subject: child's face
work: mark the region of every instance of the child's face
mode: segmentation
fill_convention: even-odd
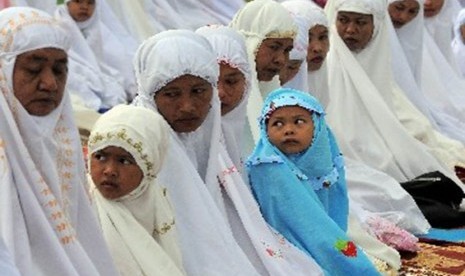
[[[309,35],[309,42],[307,50],[307,55],[308,71],[315,71],[320,69],[324,61],[329,50],[329,44],[328,31],[327,27],[320,25],[316,25],[310,29],[308,33]]]
[[[373,16],[371,15],[359,13],[339,11],[337,15],[336,24],[337,30],[339,35],[350,50],[356,52],[360,51],[366,47],[371,39],[373,34],[374,28]]]
[[[69,13],[73,19],[77,22],[83,22],[87,20],[91,17],[95,10],[95,0],[71,0],[71,1],[67,3]]]
[[[156,103],[158,110],[175,132],[181,133],[194,131],[201,126],[208,114],[211,106],[211,101],[213,94],[213,89],[210,83],[204,79],[199,77],[187,74],[179,77],[170,82],[155,93],[154,99]]]
[[[303,62],[303,60],[289,60],[289,61],[285,67],[280,71],[279,76],[280,81],[281,85],[285,84],[296,76]]]
[[[311,145],[314,131],[314,125],[311,113],[306,109],[296,106],[288,106],[284,107],[280,107],[272,113],[267,123],[267,132],[270,142],[274,145],[281,151],[286,154],[292,154],[301,152],[307,149]]]
[[[259,81],[270,81],[277,75],[278,75],[283,68],[288,62],[289,58],[289,54],[293,47],[293,39],[289,38],[268,38],[263,40],[256,54],[255,60],[256,64],[257,77]]]
[[[418,3],[417,0],[401,0],[390,3],[388,9],[391,20],[395,28],[400,28],[414,19],[417,15],[420,9],[419,1]]]
[[[437,15],[441,10],[444,4],[445,0],[425,0],[424,5],[424,16],[427,17],[433,17]]]
[[[130,153],[119,147],[113,146],[109,146],[101,150],[94,152],[91,156],[90,169],[92,180],[102,196],[108,199],[116,199],[128,194],[139,186],[143,177],[143,173]]]
[[[241,102],[246,86],[245,87],[246,80],[244,76],[239,69],[231,67],[229,64],[220,63],[220,73],[218,83],[218,90],[219,96],[221,103],[221,114],[225,115],[234,109]]]

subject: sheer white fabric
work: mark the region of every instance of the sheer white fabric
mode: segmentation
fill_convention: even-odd
[[[258,273],[237,243],[232,233],[228,222],[221,189],[218,183],[220,140],[221,126],[220,105],[216,89],[218,74],[218,64],[213,50],[206,39],[199,35],[187,30],[173,30],[160,33],[146,40],[137,51],[134,63],[139,90],[139,94],[133,104],[146,106],[158,112],[154,99],[155,92],[171,81],[183,75],[189,74],[200,77],[208,81],[214,89],[210,110],[202,125],[193,132],[179,134],[170,129],[170,135],[173,142],[169,145],[168,153],[159,175],[160,182],[165,184],[171,194],[177,220],[185,269],[188,275],[257,275]]]
[[[465,76],[465,48],[464,39],[461,34],[460,29],[465,23],[465,9],[462,9],[456,19],[454,23],[454,38],[452,42],[452,47],[455,57],[455,59],[458,64],[461,73],[464,78]]]
[[[79,137],[73,118],[69,95],[65,94],[59,106],[48,115],[41,117],[30,116],[15,97],[12,88],[13,69],[18,55],[32,50],[49,47],[67,50],[71,39],[55,20],[44,12],[30,8],[10,8],[0,11],[0,27],[8,34],[0,38],[2,49],[0,55],[1,69],[1,83],[0,110],[1,114],[0,135],[0,177],[1,181],[0,201],[3,205],[0,209],[0,229],[2,237],[22,275],[115,275],[116,271],[89,202],[86,191],[85,169]]]
[[[344,154],[349,157],[363,162],[380,170],[392,176],[398,181],[406,181],[426,172],[438,170],[442,171],[460,184],[450,167],[436,159],[432,154],[437,153],[413,138],[406,130],[394,112],[394,95],[398,99],[399,93],[394,94],[392,90],[395,84],[390,76],[392,75],[389,64],[390,46],[385,20],[390,20],[386,16],[387,8],[385,2],[381,0],[373,1],[336,0],[328,3],[326,7],[329,21],[332,26],[331,33],[331,50],[328,58],[330,93],[330,102],[327,110],[328,114],[328,119],[338,139],[339,144]],[[335,27],[336,14],[340,10],[369,14],[373,14],[375,28],[371,40],[364,50],[359,53],[355,54],[350,51],[339,36]],[[376,53],[377,59],[370,58]]]
[[[169,139],[168,132],[169,127],[161,116],[147,108],[123,105],[119,105],[102,115],[93,127],[89,140],[89,155],[110,146],[120,147],[130,153],[143,173],[142,181],[137,188],[125,196],[112,200],[104,198],[94,185],[90,176],[88,180],[92,183],[91,194],[95,202],[103,232],[113,258],[121,275],[183,275],[181,254],[178,243],[176,221],[173,215],[166,190],[156,178],[165,157]]]

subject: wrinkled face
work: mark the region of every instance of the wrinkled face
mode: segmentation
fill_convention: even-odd
[[[465,24],[463,25],[461,25],[460,30],[461,35],[463,43],[465,44]]]
[[[67,3],[68,10],[71,17],[77,22],[83,22],[87,20],[91,17],[95,10],[96,4],[95,5],[95,0],[71,0],[71,1]]]
[[[29,114],[36,116],[45,116],[55,110],[62,100],[66,83],[67,75],[67,55],[65,51],[53,48],[45,48],[31,51],[18,55],[15,64],[13,72],[13,89],[15,96]]]
[[[139,186],[143,178],[143,172],[139,167],[131,154],[122,148],[114,146],[109,146],[101,150],[95,152],[91,154],[90,169],[91,177],[96,187],[105,199],[116,199],[128,194]]]
[[[303,62],[303,60],[289,60],[286,66],[280,71],[279,76],[280,81],[281,85],[285,84],[296,76]]]
[[[433,17],[440,13],[441,10],[444,4],[445,0],[425,0],[424,5],[424,16],[427,17]]]
[[[336,20],[336,25],[339,36],[342,38],[348,48],[352,51],[358,52],[365,48],[371,39],[374,29],[373,15],[362,14],[360,13],[349,12],[339,11]]]
[[[420,4],[415,0],[399,0],[401,1],[396,1],[389,4],[388,10],[392,21],[395,28],[400,28],[414,19],[417,15],[420,9]]]
[[[209,82],[199,77],[187,74],[179,77],[170,82],[158,91],[155,92],[154,100],[160,113],[175,131],[181,133],[195,131],[204,121],[211,107],[211,101],[213,93],[213,89]]]
[[[270,142],[285,154],[293,154],[302,152],[310,146],[312,142],[314,130],[314,125],[311,113],[306,109],[296,106],[287,106],[285,107],[281,107],[275,110],[271,115],[267,123],[267,132]]]
[[[307,51],[307,55],[308,71],[315,71],[320,69],[324,61],[329,50],[329,44],[328,31],[327,27],[320,25],[316,25],[310,29],[308,33],[309,35],[309,42]]]
[[[293,39],[289,38],[268,38],[263,40],[256,54],[255,60],[256,64],[257,77],[259,81],[271,81],[273,77],[279,74],[281,69],[286,65],[289,59],[289,54],[293,47]]]
[[[239,69],[231,67],[230,65],[224,63],[220,63],[220,73],[218,83],[218,90],[219,96],[221,103],[221,112],[222,116],[228,113],[238,106],[242,99],[246,88],[246,81],[245,77]]]

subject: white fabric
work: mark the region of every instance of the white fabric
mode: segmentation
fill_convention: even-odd
[[[200,77],[208,81],[214,89],[209,113],[201,126],[193,132],[179,134],[170,129],[170,134],[172,141],[169,146],[167,158],[163,165],[159,175],[159,180],[166,185],[171,193],[179,230],[185,270],[188,275],[257,275],[257,272],[235,240],[228,223],[221,190],[217,179],[220,168],[218,163],[220,134],[221,130],[220,105],[216,89],[218,74],[218,67],[213,50],[206,39],[199,35],[187,30],[173,30],[160,33],[146,40],[137,51],[134,63],[139,93],[133,103],[137,105],[143,105],[158,112],[154,99],[154,93],[171,81],[183,75],[189,74]]]
[[[461,34],[460,28],[465,24],[465,9],[462,9],[458,15],[454,23],[454,38],[452,42],[452,46],[453,52],[455,56],[455,59],[459,67],[461,73],[464,78],[465,76],[465,45],[464,40]]]
[[[216,53],[218,63],[225,63],[238,70],[244,75],[246,82],[243,95],[240,103],[232,110],[221,118],[222,130],[227,150],[233,162],[240,171],[243,172],[243,160],[242,151],[244,128],[246,121],[246,109],[251,86],[251,69],[249,65],[245,43],[243,36],[231,28],[224,26],[213,25],[200,28],[195,31],[203,36],[209,41]]]
[[[245,134],[252,135],[254,143],[259,139],[259,132],[257,121],[263,102],[263,98],[269,91],[261,91],[259,82],[257,78],[255,56],[263,40],[267,38],[294,38],[297,32],[297,28],[294,23],[294,21],[286,9],[280,4],[271,0],[255,0],[248,3],[240,10],[236,14],[230,24],[232,28],[240,32],[245,38],[250,67],[252,68],[252,82],[249,100],[247,106],[247,114],[250,131]],[[276,77],[270,82],[268,90],[271,90],[280,87],[278,77]]]
[[[240,104],[233,110],[222,117],[222,129],[226,144],[220,146],[219,164],[221,169],[218,173],[220,182],[225,192],[224,199],[230,224],[237,241],[257,267],[257,263],[264,268],[258,271],[263,275],[323,275],[322,271],[314,261],[287,241],[267,224],[260,212],[259,207],[252,194],[241,173],[242,165],[229,156],[240,157],[241,151],[241,144],[244,124],[246,120],[246,107],[250,82],[250,69],[248,65],[247,54],[243,37],[237,32],[230,28],[222,26],[201,27],[196,32],[205,36],[216,51],[218,62],[225,62],[238,69],[246,76],[247,85],[245,94]]]
[[[103,233],[119,271],[121,275],[183,275],[181,255],[177,238],[175,221],[167,195],[163,187],[157,182],[157,175],[165,157],[169,139],[168,132],[169,127],[161,116],[147,108],[123,105],[119,105],[102,115],[95,124],[90,136],[88,146],[90,155],[109,146],[121,147],[132,155],[143,174],[142,180],[138,187],[130,193],[122,197],[112,200],[105,199],[94,185],[91,189],[91,194],[96,204]]]
[[[0,227],[1,235],[17,266],[22,275],[115,275],[116,271],[92,210],[86,192],[85,168],[77,129],[73,119],[69,95],[65,94],[59,106],[47,116],[39,117],[29,115],[13,94],[12,87],[13,70],[17,55],[32,50],[49,47],[68,50],[70,38],[52,17],[45,13],[31,8],[10,8],[0,11],[0,27],[9,34],[1,37],[1,85],[3,93],[0,97],[1,122],[0,127],[0,177],[1,181],[0,201],[2,205],[0,209]]]
[[[413,138],[406,130],[394,112],[394,95],[397,99],[399,95],[391,90],[395,84],[392,79],[389,64],[390,44],[385,22],[387,9],[385,2],[381,0],[373,1],[336,0],[328,3],[326,7],[329,21],[332,26],[330,39],[332,48],[328,59],[330,92],[330,102],[327,110],[328,114],[328,120],[335,133],[342,151],[346,156],[366,163],[392,176],[398,181],[405,181],[427,172],[438,170],[442,171],[458,183],[460,183],[451,169],[439,161],[432,155],[433,151]],[[364,50],[359,53],[355,54],[350,51],[339,36],[335,27],[336,14],[339,9],[355,12],[373,14],[375,27],[372,38]],[[373,55],[378,58],[372,60]]]
[[[27,6],[42,10],[50,14],[53,14],[54,10],[55,10],[57,5],[57,1],[55,0],[11,0],[10,2],[10,6]]]
[[[0,239],[0,270],[3,276],[20,276],[20,274],[18,270],[13,261],[12,257],[5,244],[3,240],[4,239]]]
[[[58,7],[55,12],[55,18],[63,23],[73,40],[69,54],[70,58],[70,83],[69,81],[70,90],[80,97],[86,102],[89,97],[91,101],[87,107],[97,110],[101,108],[109,108],[118,104],[126,102],[126,93],[123,86],[122,80],[115,70],[100,62],[74,20],[69,15],[66,4]]]
[[[349,194],[351,201],[363,206],[363,209],[371,214],[385,218],[400,227],[413,233],[420,234],[426,233],[430,226],[411,196],[405,190],[401,188],[400,184],[388,175],[380,171],[370,167],[359,161],[353,160],[345,156],[346,174],[346,178]],[[317,98],[326,109],[329,102],[329,94],[326,60],[319,70],[309,72],[308,78],[315,81],[309,83],[309,87],[314,87],[308,91]],[[305,15],[310,22],[312,26],[317,24],[328,27],[326,16],[321,8],[306,1],[298,0],[291,0],[282,3],[294,11]],[[362,223],[369,217],[364,215]],[[300,68],[306,73],[308,68]],[[299,90],[299,87],[291,87]]]
[[[451,46],[451,43],[453,39],[453,30],[454,20],[459,12],[461,8],[460,3],[456,0],[444,0],[443,6],[438,14],[432,17],[424,17],[425,25],[427,30],[452,68],[453,68],[456,73],[458,73],[458,67],[453,54]]]

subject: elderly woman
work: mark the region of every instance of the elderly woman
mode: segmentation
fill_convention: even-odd
[[[0,176],[1,182],[0,201],[2,205],[0,212],[1,235],[21,274],[28,275],[115,275],[116,271],[89,203],[86,191],[85,169],[79,137],[73,120],[69,96],[65,92],[67,73],[67,50],[71,39],[53,18],[44,12],[31,8],[9,8],[0,12],[0,25],[3,34],[0,39],[1,49],[1,82],[2,94],[0,98],[1,121],[0,126]]]

